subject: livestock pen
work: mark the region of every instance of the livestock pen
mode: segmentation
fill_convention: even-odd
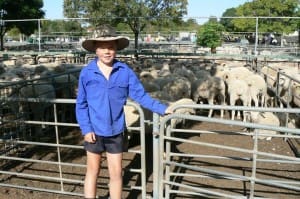
[[[129,152],[124,154],[124,198],[217,198],[298,198],[300,194],[299,158],[291,148],[287,140],[300,138],[299,129],[290,127],[278,127],[238,121],[230,121],[227,113],[223,120],[217,117],[209,118],[202,114],[196,115],[172,114],[160,119],[155,113],[153,119],[146,118],[142,109],[134,103],[127,102],[136,109],[139,115],[139,122],[135,125],[127,128],[131,131]],[[81,198],[83,191],[83,182],[85,171],[85,155],[83,150],[81,133],[74,119],[70,116],[70,112],[64,113],[65,106],[74,107],[75,99],[46,99],[38,96],[24,98],[6,93],[15,93],[26,84],[32,85],[35,80],[1,85],[1,144],[1,170],[0,196],[14,198],[26,197],[35,198]],[[219,110],[223,109],[228,111],[233,109],[249,111],[289,113],[289,115],[300,113],[300,109],[295,107],[271,108],[259,108],[235,106],[199,105],[188,106],[193,109],[202,111],[211,108]],[[26,117],[31,115],[18,108],[26,102],[32,104],[31,109],[38,108],[38,104],[47,103],[47,117],[38,118]],[[108,180],[106,160],[103,160],[104,168],[97,184],[99,198],[104,197],[108,190]],[[259,131],[251,129],[263,129],[272,130],[277,132],[270,141],[257,139]],[[170,127],[169,123],[177,119],[185,120],[185,126]],[[153,133],[146,134],[146,127],[149,123],[153,129]],[[36,139],[36,126],[43,130],[38,134],[40,139]],[[54,81],[54,76],[46,78],[50,81]],[[253,63],[248,60],[241,60],[246,63]],[[178,109],[187,107],[182,104]]]

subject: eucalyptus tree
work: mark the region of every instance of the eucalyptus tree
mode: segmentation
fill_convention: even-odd
[[[94,28],[101,24],[106,23],[116,26],[119,24],[125,24],[129,26],[134,35],[134,41],[136,53],[138,50],[138,42],[139,34],[149,25],[153,25],[166,27],[171,23],[178,23],[182,21],[182,17],[187,14],[187,0],[119,0],[103,0],[99,1],[95,0],[76,0],[80,2],[80,7],[78,10],[84,18],[89,18],[89,22]]]
[[[236,18],[232,20],[232,22],[236,30],[240,31],[249,32],[254,31],[256,26],[256,19],[254,18],[250,19],[246,17],[250,17],[259,17],[259,21],[258,28],[259,32],[268,32],[287,33],[295,31],[300,25],[300,7],[299,0],[253,0],[242,5],[236,8],[236,15],[245,17],[246,18]]]
[[[0,0],[0,11],[1,15],[0,24],[0,36],[1,44],[0,49],[2,52],[3,48],[3,39],[6,32],[13,28],[18,28],[20,32],[21,33],[27,36],[28,36],[33,33],[37,28],[38,27],[37,20],[28,20],[31,19],[39,19],[43,17],[45,13],[42,9],[43,5],[43,0],[25,0],[27,1],[21,0]],[[22,21],[13,21],[15,20],[24,20]],[[12,20],[7,22],[6,21],[6,20]]]

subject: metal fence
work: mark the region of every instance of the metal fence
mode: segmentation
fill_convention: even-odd
[[[13,188],[47,192],[59,194],[78,196],[83,196],[83,182],[85,171],[85,165],[84,150],[82,144],[81,134],[75,121],[58,121],[59,110],[57,107],[60,105],[66,106],[75,104],[75,99],[47,99],[32,98],[22,99],[2,96],[1,101],[0,156],[1,162],[0,166],[1,180],[0,186]],[[140,139],[137,142],[138,147],[130,149],[124,156],[123,162],[125,166],[124,171],[127,175],[137,176],[137,179],[130,180],[123,188],[131,191],[135,190],[144,198],[146,198],[146,184],[145,145],[145,138],[144,115],[142,109],[136,104],[131,102],[127,102],[127,106],[133,106],[135,110],[139,113],[140,121],[136,126],[128,127],[128,130],[134,135],[138,134]],[[11,105],[16,106],[18,102],[35,103],[37,108],[39,103],[50,103],[53,110],[53,121],[30,120],[25,117],[19,118],[15,117],[11,118],[11,113],[8,109]],[[97,184],[102,194],[108,189],[107,177],[103,177],[103,182]],[[48,130],[38,134],[30,129],[35,125],[34,129],[38,128]],[[104,159],[103,164],[102,172],[107,173],[106,161]],[[134,156],[136,164],[131,166]]]
[[[155,198],[193,198],[197,197],[212,198],[296,198],[300,195],[299,170],[300,158],[290,154],[283,154],[276,150],[268,149],[263,146],[269,141],[262,141],[257,138],[264,134],[259,132],[259,129],[265,129],[280,132],[279,134],[273,135],[273,140],[269,142],[273,142],[274,139],[300,139],[300,130],[283,127],[230,120],[187,115],[172,114],[162,120],[159,131],[159,137],[156,143],[160,147],[154,147],[157,158],[154,163],[159,165],[159,169],[156,174],[158,179],[154,186],[154,194]],[[289,113],[299,114],[300,109],[261,108],[245,107],[211,106],[205,105],[181,105],[176,108],[208,109],[212,108],[230,110],[234,109],[239,110],[266,112]],[[189,121],[212,123],[213,125],[222,124],[222,130],[217,130],[214,128],[208,130],[203,128],[195,130],[164,127],[174,119],[183,119]],[[238,126],[244,128],[255,129],[254,133],[240,130],[233,130],[227,131],[223,129],[233,129]],[[178,147],[184,143],[191,148],[186,152],[184,147]],[[246,144],[236,143],[234,139],[242,140],[246,141]],[[213,138],[206,142],[205,137],[209,136]],[[282,168],[288,172],[284,174],[279,170]],[[265,171],[268,167],[270,171]],[[265,136],[271,136],[266,133]]]
[[[273,21],[288,20],[286,19],[300,20],[300,17],[222,17],[226,19],[231,19],[240,18],[255,21],[255,26],[247,32],[229,32],[223,33],[223,46],[231,46],[239,49],[240,51],[235,50],[232,54],[237,54],[241,53],[245,54],[249,53],[256,56],[261,55],[275,57],[281,55],[286,57],[299,55],[299,37],[297,34],[293,35],[283,35],[283,33],[261,32],[260,29],[260,23],[266,20]],[[34,36],[36,40],[35,44],[30,44],[26,41],[22,41],[6,42],[4,46],[8,49],[33,50],[38,52],[51,51],[62,51],[77,50],[84,51],[81,47],[81,41],[89,37],[93,33],[88,31],[83,33],[65,32],[58,33],[56,32],[50,33],[42,28],[41,24],[49,19],[25,19],[23,20],[2,20],[3,24],[10,23],[17,23],[25,21],[37,21],[37,30]],[[209,50],[195,45],[195,35],[198,30],[165,31],[158,31],[154,32],[150,30],[143,30],[140,34],[138,50],[140,51],[168,53],[174,53],[173,45],[187,45],[191,48],[187,50],[182,48],[182,52],[197,53],[197,51],[203,53],[208,53]],[[131,32],[119,32],[131,38],[130,46],[126,49],[130,51],[134,50],[134,34]],[[82,24],[88,23],[89,19],[85,18],[66,18],[59,21],[76,21]],[[220,53],[224,53],[225,49],[219,49]],[[271,40],[276,41],[276,43],[272,42]],[[157,44],[159,44],[159,48],[157,48]],[[210,17],[204,17],[208,19]],[[217,19],[223,19],[221,17]]]

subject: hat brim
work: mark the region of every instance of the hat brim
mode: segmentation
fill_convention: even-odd
[[[82,47],[88,51],[93,52],[95,52],[96,48],[96,44],[99,42],[108,41],[116,41],[117,45],[117,50],[121,50],[125,48],[129,45],[129,39],[127,37],[117,36],[115,37],[101,37],[92,39],[88,39],[82,42]]]

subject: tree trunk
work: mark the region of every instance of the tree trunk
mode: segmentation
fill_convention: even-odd
[[[216,47],[211,47],[211,54],[216,54]]]
[[[1,25],[0,36],[0,41],[1,43],[0,47],[0,51],[3,51],[4,49],[4,39],[5,31],[4,33],[3,28]]]
[[[138,42],[139,32],[134,32],[135,40],[134,38],[135,43],[134,48],[134,55],[137,61],[138,59],[138,51],[139,53]]]

